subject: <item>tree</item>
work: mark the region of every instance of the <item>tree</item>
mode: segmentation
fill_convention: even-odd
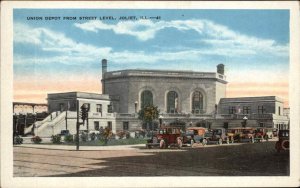
[[[156,106],[151,105],[147,106],[142,109],[138,112],[138,118],[144,122],[142,123],[152,124],[153,120],[154,120],[158,119],[159,115],[159,111],[157,106]]]

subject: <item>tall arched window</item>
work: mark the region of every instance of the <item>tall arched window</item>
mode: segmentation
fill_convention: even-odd
[[[177,113],[178,111],[178,94],[174,91],[170,91],[169,93],[168,91],[167,98],[167,112],[170,113]]]
[[[141,95],[141,109],[142,109],[147,106],[153,105],[153,96],[151,91],[147,90],[146,90],[142,92]]]
[[[200,113],[203,109],[203,94],[202,96],[201,92],[197,91],[195,91],[192,96],[192,113]]]

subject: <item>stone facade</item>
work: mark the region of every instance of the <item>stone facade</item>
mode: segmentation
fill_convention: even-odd
[[[247,125],[251,127],[263,127],[284,129],[288,129],[288,124],[289,118],[284,113],[283,100],[275,96],[263,96],[261,97],[248,97],[226,98],[222,98],[219,103],[218,112],[218,117],[222,120],[216,121],[216,126],[223,126],[227,124],[228,127],[235,127],[242,124],[243,118],[247,118]]]
[[[62,130],[68,129],[74,135],[76,131],[77,111],[77,100],[80,106],[87,102],[89,108],[88,117],[88,121],[85,125],[79,126],[81,130],[95,131],[102,127],[110,127],[114,133],[125,130],[132,131],[139,130],[142,128],[146,128],[138,118],[138,111],[145,106],[151,104],[157,106],[160,111],[160,118],[152,124],[157,126],[161,123],[165,125],[171,125],[200,126],[210,128],[222,127],[227,128],[236,127],[240,127],[246,117],[247,126],[256,127],[272,127],[281,129],[285,129],[289,128],[288,119],[284,112],[283,101],[276,96],[226,98],[226,86],[227,82],[224,73],[224,64],[218,64],[216,72],[205,72],[162,70],[140,70],[132,69],[107,72],[108,64],[107,60],[102,60],[102,88],[103,94],[99,94],[79,92],[58,93],[48,94],[48,110],[50,115],[42,121],[36,122],[35,128],[35,133],[44,136],[48,136],[54,134],[58,134]]]
[[[209,73],[181,71],[142,70],[123,70],[121,71],[108,72],[104,73],[104,78],[101,83],[105,83],[105,92],[111,95],[119,95],[120,99],[120,104],[119,113],[134,113],[141,109],[141,96],[143,91],[150,91],[153,96],[153,105],[158,106],[158,107],[162,113],[169,113],[167,110],[167,96],[169,91],[175,91],[178,96],[178,106],[177,113],[192,113],[192,96],[195,91],[199,91],[203,96],[203,110],[198,113],[209,114],[215,112],[215,105],[218,104],[219,100],[225,96],[226,83],[225,76],[217,73]]]

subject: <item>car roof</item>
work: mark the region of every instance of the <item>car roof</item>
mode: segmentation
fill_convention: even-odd
[[[206,129],[208,128],[200,127],[189,127],[186,129],[191,130],[197,130],[202,129]]]

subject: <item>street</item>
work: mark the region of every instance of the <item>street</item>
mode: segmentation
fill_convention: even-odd
[[[275,141],[266,142],[250,144],[250,143],[223,145],[219,146],[215,145],[211,145],[203,147],[185,147],[181,149],[172,148],[170,149],[146,149],[145,146],[137,145],[139,146],[125,147],[121,150],[117,149],[106,148],[102,145],[101,150],[93,150],[75,151],[74,147],[70,150],[62,149],[40,148],[24,147],[20,146],[14,147],[14,177],[32,177],[36,176],[67,177],[85,177],[89,176],[93,177],[110,176],[289,176],[289,151],[278,153],[274,150]]]

